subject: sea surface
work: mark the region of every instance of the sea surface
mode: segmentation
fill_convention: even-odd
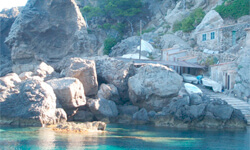
[[[190,149],[199,150],[250,150],[250,128],[243,130],[197,130],[178,129],[158,127],[142,125],[126,125],[112,124],[107,126],[107,133],[91,133],[85,134],[73,133],[69,134],[56,132],[48,128],[37,128],[32,127],[18,128],[0,126],[0,149],[7,150],[17,149],[32,150],[55,150],[53,149],[60,150],[68,149],[77,150],[79,149],[84,150],[135,150],[139,149],[146,150],[168,150],[166,149],[180,150]]]

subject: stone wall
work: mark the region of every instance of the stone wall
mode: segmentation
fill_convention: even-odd
[[[246,31],[243,29],[250,27],[250,22],[243,22],[245,23],[236,24],[213,29],[203,31],[196,34],[197,42],[197,43],[201,50],[208,49],[212,50],[217,51],[223,52],[227,50],[233,46],[237,44],[239,44],[241,38],[244,38],[246,35]],[[235,33],[235,42],[233,45],[233,30]],[[214,39],[211,39],[211,33],[214,32]],[[203,39],[203,35],[206,35],[206,39],[204,42]]]

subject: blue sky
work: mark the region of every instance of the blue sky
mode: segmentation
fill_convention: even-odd
[[[3,8],[10,8],[18,6],[24,6],[26,4],[27,0],[0,0],[0,10],[1,12]]]

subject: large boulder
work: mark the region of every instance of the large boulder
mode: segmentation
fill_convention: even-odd
[[[19,74],[21,76],[23,80],[34,77],[34,76],[38,76],[44,80],[48,80],[59,76],[58,73],[55,72],[53,67],[49,65],[44,62],[40,62],[32,63],[32,62],[28,64],[17,64],[12,67],[12,71],[15,73]]]
[[[118,114],[118,112],[116,104],[112,101],[104,99],[92,99],[89,104],[88,104],[91,111],[96,117],[97,119],[101,120],[102,118],[109,117],[116,117]]]
[[[67,77],[65,78],[55,79],[47,81],[46,83],[48,83],[53,89],[56,95],[57,99],[61,105],[64,109],[73,109],[82,106],[86,104],[86,99],[84,94],[84,90],[83,86],[79,80],[75,78],[71,78]]]
[[[98,95],[98,98],[102,98],[114,101],[117,105],[118,104],[122,101],[120,101],[120,97],[117,89],[113,84],[101,84],[100,88],[97,95]]]
[[[14,64],[15,65],[24,64],[28,64],[39,61],[43,61],[53,66],[63,58],[68,55],[78,55],[82,53],[86,55],[93,55],[93,49],[90,48],[92,43],[89,40],[85,21],[81,14],[79,9],[74,0],[29,0],[26,5],[16,19],[11,28],[9,35],[6,39],[6,43],[9,47],[11,51],[11,58]]]
[[[152,64],[150,64],[143,67],[139,68],[137,74],[129,79],[128,83],[129,89],[129,94],[130,100],[133,104],[138,106],[141,108],[145,108],[148,110],[154,110],[158,111],[162,109],[163,106],[169,103],[169,98],[170,98],[178,94],[179,90],[181,89],[182,83],[182,77],[176,73],[176,72],[169,68],[165,66]]]
[[[199,25],[196,27],[195,32],[198,32],[211,29],[217,28],[223,26],[224,21],[219,14],[220,13],[218,13],[214,10],[210,10],[205,16]]]
[[[54,124],[66,121],[67,117],[65,111],[62,109],[56,109],[56,97],[53,90],[51,86],[44,82],[37,80],[27,80],[24,82],[22,82],[18,89],[19,91],[15,93],[10,94],[0,105],[0,124],[14,125],[27,126],[40,126],[50,124]]]
[[[79,58],[71,58],[69,61],[68,66],[61,72],[67,77],[73,77],[79,79],[82,83],[84,87],[85,95],[87,96],[96,95],[98,90],[98,86],[96,70],[95,63],[93,60],[86,60]]]
[[[7,97],[11,95],[13,93],[18,93],[19,91],[20,90],[16,87],[21,83],[21,79],[18,76],[18,75],[14,73],[10,73],[3,77],[0,77],[0,102],[1,102],[5,101]]]
[[[96,67],[98,80],[99,83],[105,83],[112,84],[116,87],[117,87],[119,94],[121,98],[121,102],[125,102],[129,100],[128,93],[128,78],[134,75],[134,67],[132,62],[123,62],[123,61],[111,58],[104,58],[100,57],[95,59],[96,63]]]
[[[16,84],[21,82],[21,80],[17,74],[13,73],[10,73],[5,76],[3,77],[0,77],[0,91],[2,91],[8,88],[12,88],[15,87]]]

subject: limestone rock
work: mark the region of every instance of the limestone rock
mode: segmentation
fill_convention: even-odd
[[[182,85],[182,77],[176,73],[176,72],[169,68],[161,65],[150,64],[140,68],[139,69],[136,75],[130,78],[128,83],[129,89],[129,93],[130,101],[135,105],[139,106],[140,108],[144,107],[148,110],[157,110],[157,111],[161,110],[164,105],[169,103],[168,99],[175,95],[177,95]]]
[[[42,61],[47,63],[53,66],[63,58],[68,55],[78,55],[82,53],[86,55],[91,55],[88,52],[92,51],[91,46],[91,41],[88,37],[85,20],[83,18],[79,9],[74,0],[42,0],[44,1],[36,0],[29,0],[26,5],[16,19],[11,28],[9,35],[6,39],[6,43],[9,47],[11,51],[12,60],[15,65],[24,64],[28,64],[33,62]]]
[[[57,99],[64,109],[71,109],[82,106],[86,104],[86,99],[84,94],[84,90],[83,86],[79,80],[75,78],[71,78],[67,77],[65,78],[55,79],[47,81],[47,82],[53,89],[56,95]]]
[[[212,10],[208,12],[203,19],[200,24],[196,27],[195,32],[200,32],[200,31],[212,29],[221,27],[222,26],[223,26],[224,21],[221,17],[215,10]]]
[[[57,124],[56,126],[48,126],[51,128],[55,131],[62,132],[68,132],[85,133],[86,135],[86,132],[91,132],[104,131],[106,128],[106,123],[98,121],[93,122],[79,123],[70,122]]]
[[[104,99],[94,99],[89,103],[89,107],[92,113],[95,114],[95,115],[99,120],[104,117],[116,117],[118,114],[118,112],[116,104],[112,101]]]
[[[165,34],[165,35],[161,37],[160,44],[163,49],[165,49],[175,47],[184,49],[188,49],[190,48],[189,44],[179,37],[173,34]]]
[[[21,84],[19,88],[19,92],[11,94],[0,104],[0,124],[16,125],[25,126],[40,126],[48,124],[53,124],[66,121],[67,117],[65,111],[61,109],[56,109],[56,97],[53,91],[52,87],[44,82],[40,82],[39,80],[27,80]]]
[[[3,91],[4,89],[11,88],[15,87],[16,84],[21,82],[21,80],[18,75],[14,73],[10,73],[3,77],[0,77],[0,91]]]
[[[24,72],[20,74],[19,73],[19,77],[22,81],[28,79],[32,78],[33,72],[29,71],[30,72]]]
[[[181,9],[184,7],[180,4],[182,4],[181,1],[176,4],[174,9],[173,10],[169,10],[167,13],[166,17],[164,18],[168,23],[173,24],[177,21],[181,21],[183,19],[187,16],[188,12],[187,10]]]
[[[116,59],[110,58],[104,58],[100,57],[102,58],[97,58],[95,59],[96,63],[96,67],[98,79],[99,84],[100,83],[105,83],[112,84],[116,87],[117,87],[119,94],[121,98],[122,102],[124,102],[128,101],[129,97],[128,96],[128,78],[135,74],[134,73],[133,65],[131,62],[127,63]]]
[[[66,77],[73,77],[79,79],[83,85],[85,93],[86,96],[96,95],[98,90],[98,86],[96,70],[95,63],[93,60],[86,60],[79,58],[71,58],[68,65],[70,65],[62,72],[64,73]]]
[[[100,89],[98,92],[98,98],[101,98],[111,100],[115,102],[117,104],[118,104],[122,101],[120,101],[120,97],[117,89],[113,84],[101,84]]]
[[[54,68],[50,66],[43,62],[42,62],[37,66],[36,67],[34,70],[34,75],[37,75],[43,78],[47,77],[47,76],[52,74],[54,72]]]

